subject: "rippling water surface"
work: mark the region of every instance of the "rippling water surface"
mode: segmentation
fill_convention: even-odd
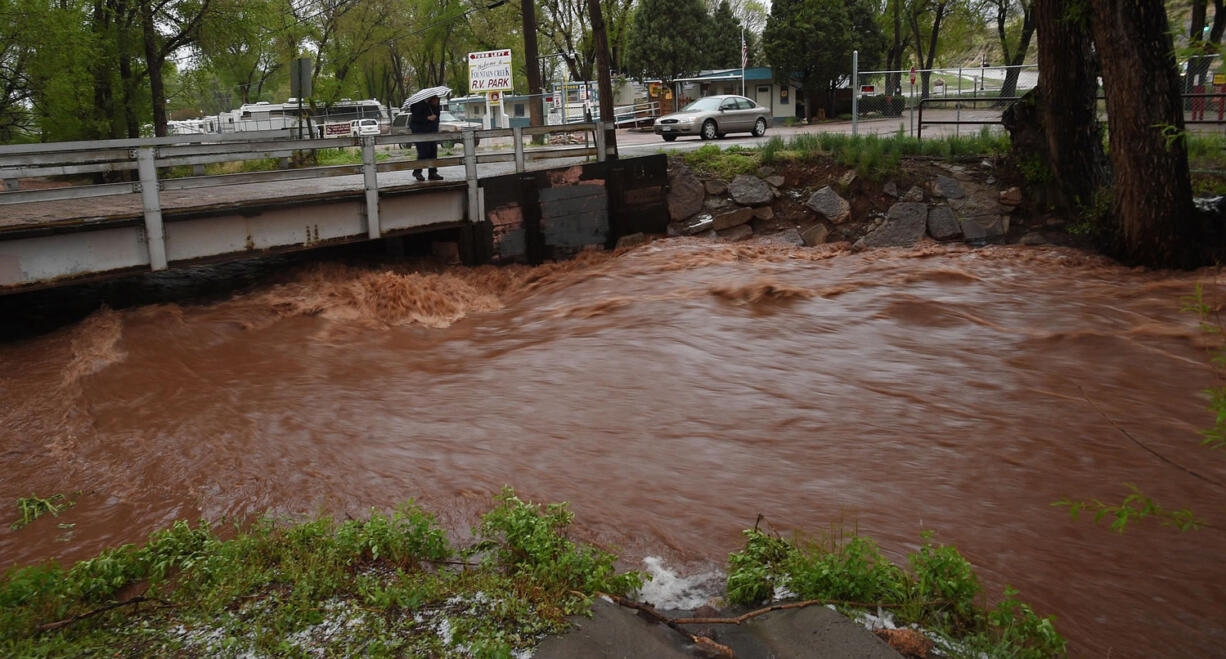
[[[1217,384],[1196,318],[1178,309],[1198,281],[1221,300],[1216,273],[1137,272],[1073,250],[1023,248],[930,248],[862,253],[669,240],[616,255],[589,254],[575,262],[541,267],[455,269],[424,274],[382,266],[309,265],[222,302],[102,310],[71,326],[0,345],[0,502],[35,493],[82,491],[78,505],[63,516],[72,532],[41,522],[20,531],[0,530],[0,566],[82,558],[112,544],[136,541],[177,518],[217,518],[262,512],[351,514],[415,498],[461,537],[504,483],[536,501],[571,501],[582,537],[619,547],[631,563],[655,554],[693,574],[722,564],[760,513],[777,529],[817,532],[840,520],[875,538],[895,561],[916,546],[924,529],[959,547],[980,570],[990,594],[1012,584],[1042,613],[1053,613],[1078,654],[1125,656],[1217,655],[1225,645],[1226,535],[1215,528],[1185,535],[1143,522],[1116,536],[1049,505],[1064,496],[1120,501],[1130,481],[1164,504],[1190,507],[1212,524],[1226,528],[1226,460],[1199,447],[1197,430],[1212,422],[1202,389]]]

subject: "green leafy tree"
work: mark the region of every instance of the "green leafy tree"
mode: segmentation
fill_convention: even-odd
[[[875,6],[866,0],[777,0],[772,3],[771,13],[762,37],[764,53],[778,79],[783,80],[789,75],[799,75],[807,98],[806,105],[811,111],[820,104],[825,106],[829,115],[834,111],[834,88],[851,73],[852,50],[859,50],[860,65],[863,70],[876,66],[885,47],[885,39],[877,25]]]
[[[707,17],[702,0],[642,0],[635,12],[628,43],[627,68],[630,74],[640,79],[658,79],[666,83],[701,70],[706,57],[703,51],[705,42],[704,33]]]
[[[729,68],[739,68],[741,64],[741,48],[742,26],[739,21],[735,18],[728,0],[722,0],[709,20],[708,41],[706,52],[708,57],[707,66],[714,69]]]

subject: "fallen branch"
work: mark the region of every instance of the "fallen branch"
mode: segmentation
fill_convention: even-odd
[[[120,607],[138,604],[142,602],[150,601],[159,603],[166,607],[173,607],[177,605],[157,598],[148,598],[142,595],[106,605],[82,614],[78,614],[66,619],[39,625],[36,629],[37,632],[50,631],[68,626],[78,621],[89,618]]]
[[[732,649],[705,637],[693,634],[680,627],[680,623],[659,612],[649,605],[633,601],[621,596],[598,592],[597,595],[605,597],[622,606],[635,609],[641,612],[656,623],[664,624],[688,638],[692,643],[705,648],[718,656],[730,659],[735,659],[735,654]]]
[[[880,608],[898,608],[905,605],[900,603],[869,603],[830,599],[815,599],[795,602],[775,604],[749,612],[733,618],[680,618],[672,620],[678,624],[733,624],[738,625],[750,619],[773,611],[831,604],[867,609]],[[939,601],[921,603],[924,607],[944,603]]]
[[[1221,488],[1226,488],[1226,485],[1214,479],[1205,476],[1168,458],[1136,438],[1112,419],[1094,400],[1090,398],[1085,390],[1081,385],[1077,384],[1084,400],[1089,404],[1116,430],[1136,445],[1162,461],[1198,479]]]

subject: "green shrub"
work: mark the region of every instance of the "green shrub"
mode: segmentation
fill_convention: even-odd
[[[890,563],[871,540],[836,527],[822,542],[788,541],[756,529],[745,530],[745,549],[729,556],[727,595],[730,603],[756,605],[772,599],[779,588],[788,588],[798,599],[830,602],[849,612],[860,606],[891,608],[902,623],[917,623],[930,633],[953,641],[952,648],[963,648],[967,656],[1048,657],[1062,655],[1065,647],[1050,618],[1039,618],[1030,607],[1016,599],[1017,590],[1006,589],[1003,601],[988,611],[975,604],[981,589],[971,564],[952,547],[932,544],[931,533],[924,533],[921,548],[907,558],[913,575]]]
[[[543,510],[540,505],[520,500],[510,488],[505,488],[496,499],[498,506],[483,517],[479,532],[484,541],[478,548],[492,551],[486,559],[487,564],[505,566],[514,576],[527,578],[532,583],[550,591],[562,593],[573,590],[589,593],[599,591],[621,594],[637,590],[643,583],[643,575],[633,572],[617,575],[614,569],[615,555],[589,546],[577,545],[564,534],[574,518],[565,503],[546,505]]]

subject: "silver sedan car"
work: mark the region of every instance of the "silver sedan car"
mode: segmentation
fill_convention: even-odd
[[[701,98],[692,102],[677,112],[656,119],[653,125],[654,132],[670,142],[682,135],[700,135],[703,140],[717,139],[730,132],[749,132],[759,137],[765,134],[770,118],[770,109],[742,96],[732,95],[718,95]]]

